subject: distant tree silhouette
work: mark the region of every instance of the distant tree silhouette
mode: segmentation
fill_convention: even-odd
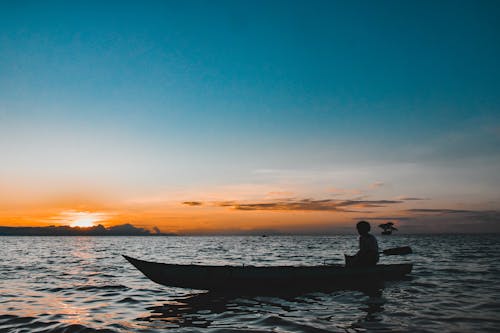
[[[0,226],[0,236],[170,236],[175,234],[169,233],[161,233],[157,227],[154,227],[155,232],[154,233],[144,228],[136,227],[131,224],[124,224],[112,226],[107,228],[99,224],[100,225],[89,227],[52,226],[42,227],[12,227]]]
[[[378,226],[383,229],[382,234],[385,235],[391,235],[393,231],[397,231],[398,229],[393,226],[395,224],[391,222],[387,222],[389,223],[381,224]]]

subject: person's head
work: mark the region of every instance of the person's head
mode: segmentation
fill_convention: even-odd
[[[357,230],[360,235],[364,235],[369,233],[368,232],[370,231],[370,226],[369,222],[365,221],[359,221],[356,226]]]

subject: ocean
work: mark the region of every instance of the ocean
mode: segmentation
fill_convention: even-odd
[[[125,254],[142,259],[160,262],[229,265],[319,265],[326,259],[342,264],[344,253],[353,254],[357,246],[357,235],[321,236],[242,236],[102,237],[0,237],[0,332],[308,332],[500,332],[500,235],[479,235],[407,235],[377,236],[381,249],[409,245],[415,252],[409,256],[381,256],[381,263],[413,262],[414,267],[409,279],[387,282],[374,292],[354,290],[339,290],[291,295],[224,295],[201,291],[165,287],[151,282],[127,262],[121,255]]]

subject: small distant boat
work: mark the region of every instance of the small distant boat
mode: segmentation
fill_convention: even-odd
[[[401,279],[411,272],[413,264],[401,264],[379,265],[371,267],[349,267],[330,265],[308,266],[223,266],[189,265],[168,264],[145,261],[123,255],[123,257],[152,281],[165,286],[216,291],[281,290],[310,290],[333,289],[347,285],[364,285],[373,281],[394,280]]]

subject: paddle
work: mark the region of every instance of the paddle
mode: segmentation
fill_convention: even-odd
[[[403,255],[410,254],[412,253],[412,249],[408,246],[403,246],[405,247],[400,247],[383,250],[381,253],[382,253],[385,255]]]
[[[408,246],[403,246],[405,247],[401,247],[386,249],[379,253],[381,253],[385,255],[405,255],[410,254],[412,253],[412,249]],[[324,259],[323,262],[324,265],[335,266],[342,266],[339,264],[328,264],[327,261],[330,260],[336,260],[334,259]],[[345,255],[346,259],[346,263],[351,258],[354,256],[351,256]]]

